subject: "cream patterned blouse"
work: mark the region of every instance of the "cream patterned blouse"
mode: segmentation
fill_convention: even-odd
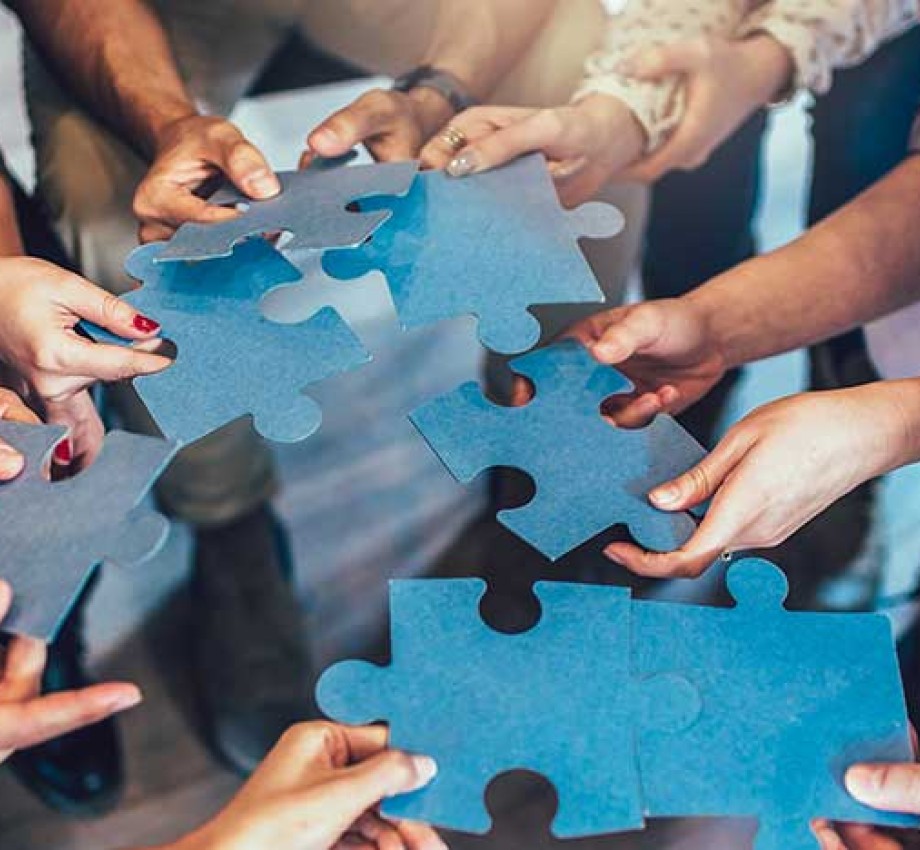
[[[829,90],[834,69],[857,64],[872,54],[884,40],[904,31],[920,18],[920,0],[726,0],[626,0],[619,12],[611,13],[603,47],[587,59],[585,78],[575,96],[575,101],[595,92],[613,95],[627,103],[647,132],[650,151],[659,145],[682,118],[683,109],[682,83],[678,78],[660,83],[641,82],[617,72],[617,64],[643,47],[665,44],[701,35],[717,35],[741,38],[756,32],[769,33],[790,51],[796,67],[796,88],[807,88],[819,95]]]

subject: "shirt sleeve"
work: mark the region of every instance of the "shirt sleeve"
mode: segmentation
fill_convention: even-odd
[[[621,99],[632,111],[647,134],[647,151],[655,150],[679,122],[684,111],[684,95],[682,82],[678,77],[657,83],[638,81],[617,71],[619,64],[640,50],[703,35],[732,35],[742,23],[747,6],[742,0],[630,0],[621,12],[610,15],[602,47],[586,59],[584,79],[572,99],[577,102],[592,94],[605,94]]]
[[[819,95],[830,89],[834,69],[855,65],[872,55],[883,41],[902,32],[917,22],[920,11],[920,0],[771,0],[757,8],[744,20],[739,31],[740,38],[755,32],[765,32],[785,46],[792,56],[796,71],[795,87],[809,89]]]

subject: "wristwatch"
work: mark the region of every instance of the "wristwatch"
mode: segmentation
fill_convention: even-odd
[[[422,65],[400,76],[394,81],[392,89],[396,91],[407,92],[417,88],[430,88],[437,92],[445,98],[456,114],[477,105],[478,101],[470,95],[463,83],[451,72],[428,65]]]

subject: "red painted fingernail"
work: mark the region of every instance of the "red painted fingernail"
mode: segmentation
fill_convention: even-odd
[[[151,333],[160,329],[160,324],[151,318],[139,314],[134,317],[133,323],[134,327],[139,331],[143,333]]]
[[[58,444],[54,451],[53,456],[54,460],[60,464],[69,464],[72,460],[72,448],[70,440],[68,439]]]

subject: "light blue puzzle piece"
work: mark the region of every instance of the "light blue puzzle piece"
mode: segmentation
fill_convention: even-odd
[[[137,309],[161,322],[164,337],[176,344],[179,352],[175,363],[162,373],[136,379],[133,385],[164,435],[190,443],[245,415],[252,413],[256,428],[267,438],[281,442],[296,442],[310,436],[320,425],[322,415],[317,405],[302,392],[308,385],[368,362],[369,354],[334,310],[324,309],[305,322],[285,326],[268,321],[260,311],[260,298],[279,285],[299,280],[299,272],[264,240],[248,240],[235,248],[231,257],[194,263],[158,263],[164,243],[145,245],[131,254],[125,268],[144,285],[124,297]],[[99,340],[107,335],[88,329]]]
[[[539,323],[527,309],[535,305],[603,302],[604,297],[576,241],[581,237],[607,239],[623,228],[623,217],[613,206],[594,202],[567,213],[560,206],[542,155],[531,155],[497,170],[462,179],[451,178],[442,172],[422,172],[405,198],[361,204],[362,209],[392,209],[394,218],[359,249],[327,252],[324,263],[327,272],[334,277],[351,280],[377,268],[386,275],[403,326],[410,328],[473,313],[478,319],[482,344],[500,353],[516,353],[532,347],[540,337]]]
[[[220,189],[209,201],[224,206],[242,205],[241,215],[228,221],[206,224],[191,222],[183,224],[158,256],[158,261],[199,260],[231,256],[233,247],[249,237],[278,232],[291,234],[285,249],[319,249],[358,246],[391,216],[389,210],[351,211],[346,208],[355,200],[379,196],[400,196],[409,191],[418,169],[418,162],[366,164],[343,168],[324,167],[277,173],[283,189],[275,198],[255,202],[233,188]]]
[[[434,757],[440,769],[430,787],[383,803],[386,816],[424,821],[441,827],[477,833],[487,832],[492,822],[483,800],[489,781],[508,770],[525,769],[538,772],[554,784],[560,801],[552,832],[561,838],[595,835],[639,828],[643,824],[636,752],[637,729],[643,724],[678,725],[692,721],[699,707],[694,690],[678,677],[660,677],[639,681],[630,679],[630,601],[627,589],[541,582],[534,588],[544,614],[535,629],[519,635],[500,634],[483,623],[478,610],[486,585],[478,580],[412,580],[390,582],[392,664],[386,668],[352,660],[330,668],[319,681],[317,695],[322,711],[337,721],[356,724],[387,720],[393,747]]]
[[[166,539],[169,525],[162,516],[138,506],[177,450],[177,445],[163,440],[117,432],[107,435],[100,455],[91,467],[74,477],[51,483],[42,474],[53,449],[67,435],[64,428],[0,422],[0,439],[18,449],[26,457],[25,471],[14,481],[0,485],[0,576],[12,585],[14,596],[12,609],[0,629],[51,641],[96,566],[104,560],[128,566],[154,556]]]
[[[816,850],[817,843],[808,825],[815,818],[899,826],[918,826],[920,818],[879,813],[856,802],[843,788],[844,769],[856,762],[913,762],[906,710],[890,626],[884,616],[787,612],[782,606],[788,588],[783,574],[767,561],[748,559],[735,564],[728,573],[729,588],[738,606],[722,609],[652,602],[635,602],[633,635],[636,676],[678,672],[698,689],[704,707],[695,723],[681,731],[649,730],[640,737],[640,762],[647,817],[724,816],[760,818],[756,850]]]
[[[630,430],[613,427],[599,412],[603,399],[633,390],[629,381],[616,370],[598,363],[583,346],[571,340],[524,355],[511,362],[512,369],[532,380],[537,390],[531,403],[517,408],[500,407],[487,400],[476,383],[469,383],[415,410],[410,418],[454,477],[466,484],[491,467],[514,467],[533,478],[537,494],[526,506],[499,512],[499,521],[551,559],[556,559],[614,525],[625,524],[639,543],[652,550],[671,551],[686,542],[697,525],[689,513],[666,513],[651,506],[646,495],[653,487],[690,469],[704,457],[705,451],[673,418],[661,415],[644,429]]]

